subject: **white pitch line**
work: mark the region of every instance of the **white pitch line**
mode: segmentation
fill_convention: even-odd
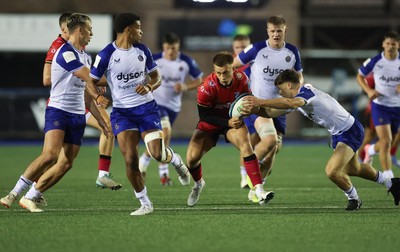
[[[173,207],[159,208],[155,207],[154,209],[157,213],[157,211],[193,211],[220,211],[237,210],[244,211],[242,210],[253,211],[261,211],[265,210],[267,211],[271,210],[288,209],[299,210],[303,209],[307,210],[314,209],[344,209],[344,206],[320,206],[316,207],[312,206],[266,206],[268,207],[258,206],[254,205],[254,207],[249,206],[243,207],[205,207],[200,205],[197,207]],[[108,211],[132,211],[136,208],[65,208],[61,209],[47,208],[42,208],[46,211],[51,212],[85,212]],[[27,212],[27,210],[21,209],[0,209],[0,213],[10,212]],[[362,207],[361,210],[366,209],[392,209],[389,207]]]

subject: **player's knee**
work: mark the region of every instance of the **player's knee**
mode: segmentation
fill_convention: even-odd
[[[163,132],[159,130],[160,131],[154,131],[149,133],[144,137],[144,141],[148,152],[152,158],[160,162],[168,162],[171,158],[172,154],[171,150],[165,147],[165,145],[163,137]],[[152,142],[156,140],[156,143]]]
[[[47,153],[43,153],[41,159],[41,163],[45,166],[51,166],[57,163],[59,155],[60,154],[58,154],[54,152],[45,152]]]
[[[391,148],[391,139],[380,139],[379,142],[379,146],[381,150],[386,150],[390,148]]]
[[[63,162],[60,166],[61,171],[60,172],[64,174],[72,168],[73,166],[72,162],[66,161],[67,162]]]
[[[277,147],[276,140],[275,142],[274,138],[271,138],[268,142],[268,139],[263,139],[261,143],[262,148],[265,150],[267,156],[268,155],[274,155],[276,153]]]
[[[328,166],[327,166],[325,170],[326,175],[329,179],[333,181],[337,181],[339,176],[338,172],[336,172],[336,170]]]

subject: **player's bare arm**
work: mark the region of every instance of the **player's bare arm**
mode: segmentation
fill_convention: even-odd
[[[144,95],[155,90],[156,89],[161,85],[161,76],[158,70],[154,70],[148,74],[148,81],[145,85],[141,85],[137,86],[135,90],[138,94],[143,95]]]
[[[88,67],[84,67],[73,73],[75,74],[74,75],[86,82],[85,94],[86,93],[94,100],[95,100],[97,104],[104,108],[107,108],[110,102],[108,99],[98,92],[96,84],[94,83],[94,79],[89,76],[90,71]]]
[[[103,77],[102,75],[101,79],[96,82],[96,85],[100,87],[104,87],[108,85],[107,81],[104,75]]]
[[[110,137],[111,131],[107,123],[107,120],[104,118],[99,109],[100,109],[97,103],[91,97],[85,89],[85,105],[89,110],[92,115],[97,120],[99,125],[102,129],[104,134],[108,139],[109,135]]]
[[[297,108],[305,105],[307,103],[301,98],[278,98],[265,100],[257,98],[253,96],[249,96],[244,98],[243,107],[241,113],[244,115],[256,114],[260,116],[270,118],[275,117],[286,114]]]
[[[185,83],[176,83],[174,87],[175,92],[178,93],[192,90],[197,89],[200,85],[202,81],[202,79],[200,78],[198,78],[187,82],[187,84]]]
[[[43,85],[46,86],[51,86],[51,64],[46,62],[44,65],[43,70]]]
[[[269,107],[277,109],[295,109],[299,107],[304,106],[306,103],[304,99],[300,98],[279,98],[263,100],[264,99],[259,99],[255,98],[256,102],[255,101],[256,106],[261,107]]]
[[[358,73],[357,76],[357,82],[359,85],[364,91],[370,99],[374,99],[378,97],[381,94],[374,89],[370,87],[367,83],[365,79],[365,77]]]

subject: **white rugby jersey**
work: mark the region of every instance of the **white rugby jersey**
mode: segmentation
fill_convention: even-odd
[[[310,84],[306,84],[300,88],[299,93],[295,97],[303,98],[307,103],[303,106],[296,109],[301,112],[305,116],[319,125],[326,128],[332,135],[337,135],[349,129],[353,125],[355,121],[354,117],[341,106],[333,97],[328,94],[321,91],[315,88]]]
[[[400,84],[400,59],[399,55],[395,60],[389,60],[384,57],[384,52],[372,58],[367,59],[359,69],[360,75],[365,76],[372,72],[374,77],[375,85],[375,90],[382,95],[373,100],[375,103],[386,106],[391,107],[400,107],[400,94],[396,92],[396,86]]]
[[[127,49],[118,48],[114,41],[108,45],[102,50],[97,55],[91,70],[90,76],[96,79],[100,79],[104,74],[106,78],[112,94],[113,103],[113,107],[122,108],[129,108],[138,106],[146,103],[154,99],[151,92],[144,95],[141,95],[135,92],[135,88],[139,85],[145,85],[147,82],[146,74],[151,72],[157,69],[157,66],[152,57],[151,51],[145,45],[140,43],[134,44],[131,48]]]
[[[154,91],[153,95],[157,103],[162,106],[166,107],[171,110],[178,113],[181,109],[182,92],[178,93],[174,92],[174,87],[176,83],[184,83],[186,77],[190,75],[190,78],[195,79],[200,78],[203,74],[194,60],[188,56],[180,52],[176,60],[169,60],[163,57],[163,53],[153,54],[153,58],[157,65],[161,75],[162,79],[161,86]]]
[[[302,72],[301,60],[298,49],[291,44],[285,43],[283,47],[279,49],[274,49],[269,46],[267,41],[262,41],[250,45],[241,52],[237,57],[243,65],[250,63],[251,65],[251,72],[250,77],[251,89],[254,96],[264,99],[268,99],[280,97],[278,88],[274,85],[274,81],[279,73],[287,69],[292,69],[298,72]]]
[[[70,42],[67,42],[58,49],[54,56],[51,68],[51,86],[49,106],[63,110],[71,113],[80,114],[85,114],[85,109],[84,94],[86,83],[85,82],[72,74],[85,66],[90,68],[92,60],[89,54],[84,51],[80,51],[73,46]]]

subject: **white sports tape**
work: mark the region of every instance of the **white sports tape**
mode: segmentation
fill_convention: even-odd
[[[272,120],[270,121],[262,123],[257,129],[256,128],[258,134],[260,138],[262,138],[266,136],[273,135],[277,135],[277,132],[275,128]]]
[[[148,144],[149,142],[157,139],[161,139],[161,160],[157,160],[157,161],[164,162],[167,160],[167,156],[166,149],[164,141],[163,132],[160,130],[156,131],[154,131],[149,133],[145,135],[144,140],[147,150],[150,155],[153,159],[155,159],[152,154],[148,146]]]

